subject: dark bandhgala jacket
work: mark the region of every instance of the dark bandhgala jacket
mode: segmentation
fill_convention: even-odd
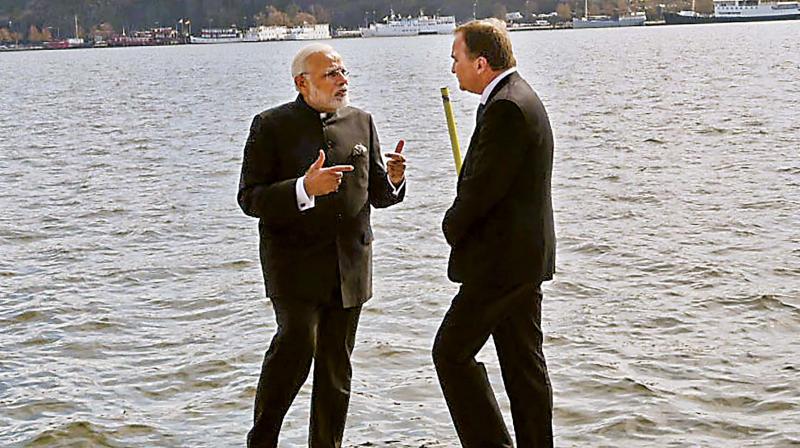
[[[513,73],[498,83],[479,115],[457,184],[457,196],[445,215],[442,229],[451,248],[448,275],[453,282],[483,285],[503,285],[540,282],[552,279],[555,267],[555,239],[551,192],[551,178],[554,144],[548,116],[538,96],[519,74]]]
[[[326,300],[335,288],[340,287],[344,307],[351,307],[363,304],[372,296],[372,232],[370,220],[370,205],[378,208],[387,207],[403,200],[405,187],[394,196],[381,155],[378,137],[371,115],[356,108],[346,106],[325,120],[298,95],[296,100],[262,112],[254,118],[246,144],[237,200],[240,206],[247,215],[259,218],[260,256],[268,297],[312,301]],[[315,198],[315,208],[300,212],[296,200],[295,183],[318,157],[320,148],[326,152],[325,166],[352,164],[356,170],[345,173],[338,192]]]

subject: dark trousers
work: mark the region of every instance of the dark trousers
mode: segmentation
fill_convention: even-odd
[[[552,416],[552,393],[542,348],[541,313],[542,292],[539,284],[524,284],[511,287],[488,288],[484,286],[462,285],[445,316],[437,334],[433,349],[433,358],[442,390],[462,446],[468,448],[514,447],[482,363],[476,362],[475,357],[491,335],[494,340],[504,383],[510,402],[517,446],[521,448],[553,447]]]
[[[255,399],[254,425],[247,437],[248,448],[276,447],[282,422],[294,398],[307,378],[312,360],[314,365],[309,436],[309,447],[341,447],[350,393],[351,375],[350,357],[353,349],[361,307],[343,308],[340,295],[336,291],[330,301],[320,304],[309,303],[285,298],[272,298],[278,328],[264,359]]]

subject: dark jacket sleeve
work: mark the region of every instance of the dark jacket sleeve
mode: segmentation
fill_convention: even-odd
[[[406,188],[405,183],[396,196],[393,192],[393,188],[388,178],[382,157],[378,135],[372,118],[370,115],[370,155],[369,188],[369,201],[372,206],[376,208],[384,208],[393,205],[402,201],[404,197]]]
[[[451,246],[455,246],[467,235],[474,224],[487,216],[495,205],[505,197],[520,170],[524,169],[525,151],[527,143],[523,113],[515,103],[505,100],[497,100],[489,105],[485,112],[476,144],[470,149],[468,155],[470,165],[469,170],[464,172],[459,182],[456,199],[445,215],[443,222],[443,230],[446,240]]]
[[[245,147],[237,199],[239,205],[245,214],[262,219],[265,224],[270,227],[277,227],[289,225],[300,217],[301,213],[297,205],[295,186],[297,178],[278,180],[278,150],[275,146],[275,136],[271,135],[268,120],[257,115],[253,120]]]

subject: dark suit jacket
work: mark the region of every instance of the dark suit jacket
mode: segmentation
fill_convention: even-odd
[[[372,296],[372,278],[370,205],[381,208],[403,201],[405,186],[398,196],[394,196],[381,156],[379,142],[371,115],[353,107],[344,107],[325,120],[298,95],[295,101],[265,111],[254,118],[245,148],[237,201],[245,214],[259,218],[260,258],[268,296],[296,300],[318,301],[328,299],[334,288],[340,287],[344,307],[359,306]],[[326,166],[351,163],[356,170],[345,174],[338,192],[315,198],[315,207],[301,213],[296,202],[295,184],[317,157],[320,149],[326,150]],[[367,149],[363,153],[354,148],[359,144]]]
[[[491,94],[474,130],[458,181],[455,201],[446,213],[443,223],[444,236],[451,247],[448,275],[453,282],[483,285],[533,283],[552,279],[555,263],[555,241],[551,193],[551,176],[553,157],[553,136],[546,111],[537,95],[519,74],[513,73],[500,81]]]

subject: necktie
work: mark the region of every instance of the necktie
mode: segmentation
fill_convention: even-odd
[[[478,107],[477,111],[476,122],[480,122],[484,112],[486,105],[484,104],[480,104]]]

